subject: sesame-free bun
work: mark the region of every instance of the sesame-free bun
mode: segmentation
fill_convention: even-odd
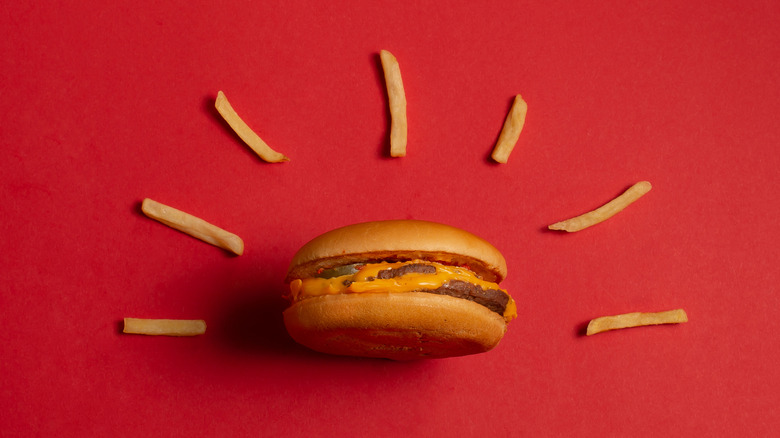
[[[313,276],[319,269],[361,262],[385,260],[389,259],[404,260],[419,259],[457,265],[467,265],[474,272],[485,280],[499,283],[507,276],[507,266],[504,257],[493,245],[481,238],[458,228],[438,223],[416,220],[387,220],[350,225],[327,232],[308,242],[294,255],[289,268],[286,281]]]
[[[297,302],[284,312],[284,321],[290,335],[295,341],[316,351],[330,354],[406,360],[460,356],[486,352],[497,345],[506,331],[506,323],[503,317],[474,302],[458,298],[421,292],[405,293],[370,293],[330,295],[311,298]]]

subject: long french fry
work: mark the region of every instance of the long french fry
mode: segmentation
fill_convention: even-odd
[[[205,334],[206,329],[206,324],[204,320],[190,320],[156,319],[124,318],[124,324],[123,333],[132,334],[169,336],[193,336]]]
[[[407,137],[407,118],[406,109],[407,103],[399,65],[397,60],[393,54],[386,50],[380,51],[380,58],[385,78],[391,119],[390,146],[390,155],[393,157],[402,157],[406,155]]]
[[[219,91],[215,102],[215,106],[217,110],[236,133],[260,158],[267,162],[277,163],[289,161],[288,157],[274,150],[253,131],[238,115],[232,107],[222,91]]]
[[[674,324],[688,322],[687,313],[682,309],[676,309],[667,311],[651,313],[643,313],[637,312],[618,315],[595,318],[589,322],[586,333],[588,336],[606,331],[641,326],[665,324]]]
[[[243,254],[244,248],[244,244],[242,239],[236,235],[220,228],[188,213],[184,212],[147,198],[142,201],[142,210],[147,216],[175,229],[206,242],[239,255]]]
[[[651,190],[652,186],[648,181],[642,181],[635,184],[623,193],[606,204],[592,211],[576,217],[552,224],[547,227],[551,230],[560,230],[570,232],[576,232],[597,224],[610,218],[619,212]]]

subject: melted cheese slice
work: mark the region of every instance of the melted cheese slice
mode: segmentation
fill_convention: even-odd
[[[357,273],[330,278],[310,278],[293,280],[290,284],[290,298],[292,302],[318,296],[351,293],[360,293],[383,292],[397,293],[410,292],[431,289],[436,289],[453,280],[459,280],[475,284],[484,290],[495,289],[506,293],[495,283],[483,280],[470,271],[464,268],[417,260],[408,262],[386,262],[367,264],[360,268]],[[434,274],[416,273],[408,273],[404,275],[388,279],[381,279],[377,278],[380,271],[399,268],[404,264],[420,263],[433,266],[437,269]],[[509,298],[503,317],[509,321],[517,316],[516,305],[513,299],[507,294]]]

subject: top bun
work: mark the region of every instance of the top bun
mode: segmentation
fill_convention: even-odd
[[[388,260],[423,260],[455,265],[466,265],[474,272],[485,280],[500,283],[507,276],[507,268],[505,258],[493,245],[481,238],[461,229],[438,223],[416,220],[387,220],[350,225],[327,232],[308,242],[294,255],[289,268],[286,281],[313,276],[320,269],[361,262]]]

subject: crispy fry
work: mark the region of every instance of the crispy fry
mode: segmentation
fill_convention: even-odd
[[[527,104],[520,95],[516,95],[511,108],[505,120],[503,127],[491,156],[497,163],[507,163],[509,156],[516,144],[523,128],[527,112]]]
[[[619,212],[651,190],[652,186],[648,181],[642,181],[635,184],[619,196],[597,209],[579,216],[547,226],[551,230],[560,230],[570,232],[576,232],[605,221]]]
[[[588,336],[606,331],[618,329],[650,325],[669,324],[674,324],[688,322],[687,313],[682,309],[652,313],[630,313],[612,316],[599,317],[594,319],[589,322],[586,333]]]
[[[224,230],[201,219],[184,212],[147,198],[142,201],[142,210],[147,216],[173,228],[213,245],[232,252],[237,255],[242,255],[244,248],[244,244],[241,238],[234,234]]]
[[[123,333],[130,334],[173,336],[193,336],[205,334],[206,329],[206,324],[204,320],[184,320],[162,319],[152,319],[124,318],[124,326]]]
[[[391,120],[390,145],[390,155],[393,157],[402,157],[406,155],[407,137],[407,130],[406,99],[399,65],[395,56],[386,50],[381,50],[380,57],[385,77]]]
[[[217,110],[236,133],[260,158],[267,162],[277,163],[289,161],[289,158],[282,154],[273,150],[239,117],[230,104],[222,91],[219,91],[215,102],[215,106]]]

